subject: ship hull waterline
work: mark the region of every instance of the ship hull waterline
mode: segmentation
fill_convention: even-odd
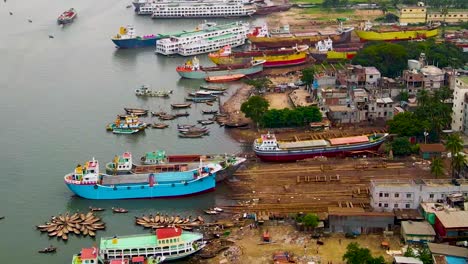
[[[303,64],[307,62],[307,55],[305,52],[304,55],[299,54],[290,56],[280,56],[276,57],[272,56],[264,56],[254,57],[255,60],[267,60],[263,65],[264,68],[286,67],[290,66],[294,66]],[[239,57],[232,58],[230,57],[209,57],[212,62],[218,65],[228,65],[235,64],[244,63],[251,58]]]
[[[126,49],[137,48],[150,47],[154,47],[156,46],[157,38],[139,39],[141,38],[123,39],[117,39],[113,38],[112,41],[116,46],[117,48]]]
[[[437,36],[438,34],[438,28],[428,30],[410,30],[406,31],[384,32],[367,31],[359,30],[355,30],[356,34],[360,39],[362,41],[400,41],[405,40],[424,39]]]
[[[351,35],[352,31],[347,31],[337,35],[325,35],[305,37],[274,37],[276,36],[268,37],[264,37],[248,36],[248,40],[256,47],[263,48],[273,48],[290,47],[298,45],[303,45],[314,46],[318,41],[325,40],[329,38],[336,44],[351,42]]]
[[[249,68],[237,69],[228,70],[210,71],[205,71],[201,70],[197,71],[177,71],[179,75],[183,78],[194,79],[204,79],[208,77],[232,75],[237,74],[252,75],[260,72],[263,71],[263,64],[259,64]]]

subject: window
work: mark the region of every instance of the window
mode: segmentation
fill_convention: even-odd
[[[407,193],[406,196],[406,198],[411,198],[411,193]]]
[[[397,198],[399,197],[399,193],[395,193],[394,197]]]
[[[382,207],[382,203],[378,203],[378,207]]]
[[[398,204],[394,204],[394,208],[398,208]]]
[[[441,194],[441,198],[445,198],[445,194]]]
[[[385,193],[384,196],[385,197],[389,197],[389,193]]]
[[[386,204],[385,202],[384,207],[387,208],[388,206],[387,202]]]
[[[410,204],[405,204],[405,208],[409,209],[410,208]]]
[[[379,193],[379,197],[383,197],[383,193]]]
[[[430,195],[429,193],[429,198],[432,198],[430,199],[434,198],[434,194],[432,192]]]

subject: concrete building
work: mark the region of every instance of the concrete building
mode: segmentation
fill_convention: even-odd
[[[439,158],[443,155],[441,154],[446,151],[444,145],[439,143],[435,143],[437,144],[420,144],[420,149],[419,151],[422,158],[426,160],[431,160],[434,158]]]
[[[406,87],[410,95],[416,95],[422,89],[427,89],[433,91],[438,89],[445,85],[447,76],[445,71],[433,65],[426,65],[426,58],[424,53],[421,53],[419,60],[408,60],[408,69],[403,71],[402,78],[403,83]]]
[[[401,221],[401,233],[402,237],[407,244],[412,243],[421,243],[423,244],[429,242],[434,242],[436,233],[433,228],[429,223],[425,221],[421,222],[407,221]]]
[[[330,232],[361,234],[380,233],[384,231],[388,231],[393,229],[394,221],[394,214],[390,212],[365,212],[363,208],[329,208],[328,211]]]
[[[424,264],[421,260],[413,257],[395,256],[394,255],[394,259],[392,264]]]
[[[406,209],[417,209],[422,202],[444,202],[449,194],[461,193],[463,196],[468,197],[468,180],[460,179],[454,182],[448,179],[422,179],[418,180],[372,180],[370,186],[371,199],[370,204],[375,210],[384,211],[393,211],[393,209],[401,208]]]
[[[454,94],[452,110],[452,120],[451,129],[454,131],[459,131],[465,133],[463,134],[468,134],[468,105],[467,107],[468,99],[468,76],[462,76],[456,78],[454,85]]]
[[[371,100],[368,104],[368,119],[372,120],[381,119],[388,120],[393,119],[394,113],[394,103],[392,99],[388,97],[384,98],[377,98],[373,100]]]
[[[328,114],[328,118],[332,123],[336,125],[343,124],[350,124],[359,122],[359,119],[358,112],[355,108],[354,105],[349,106],[345,105],[332,105],[328,106],[329,109]]]
[[[468,12],[465,8],[465,10],[449,10],[447,14],[446,15],[436,11],[430,11],[427,15],[427,22],[441,22],[451,24],[457,24],[463,22],[467,22],[468,20]]]
[[[381,77],[381,75],[380,71],[376,68],[372,66],[370,67],[364,67],[365,77],[365,87],[368,88],[375,88],[377,85]]]
[[[435,213],[436,219],[434,227],[437,235],[437,239],[440,241],[448,242],[468,240],[468,211],[455,211],[443,210],[441,211],[436,211]]]
[[[427,11],[426,6],[425,8],[423,4],[422,5],[414,6],[408,6],[400,7],[398,11],[399,15],[399,22],[403,24],[407,24],[424,23],[426,22],[426,15]]]

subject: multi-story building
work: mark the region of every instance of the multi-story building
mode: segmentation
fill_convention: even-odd
[[[442,12],[438,11],[430,11],[427,15],[427,22],[441,22],[451,24],[455,24],[468,21],[468,11],[465,9],[461,9],[459,10],[449,10],[447,14],[443,14]]]
[[[421,179],[419,180],[372,180],[370,185],[371,199],[371,205],[375,210],[384,211],[391,211],[398,208],[413,209],[417,209],[422,202],[429,202],[446,201],[448,195],[451,194],[460,193],[467,197],[468,197],[468,180],[459,179],[455,183],[448,179]]]
[[[422,5],[414,6],[406,6],[402,7],[398,10],[399,12],[399,22],[403,24],[426,23],[426,16],[427,10],[423,3]]]
[[[445,85],[446,81],[446,72],[437,67],[433,65],[426,65],[425,58],[425,54],[421,53],[419,60],[408,60],[408,69],[403,71],[402,79],[403,83],[406,87],[410,95],[415,95],[422,89],[427,89],[433,91],[438,89]]]
[[[392,99],[388,97],[384,97],[386,98],[378,98],[371,100],[368,104],[368,113],[367,115],[368,119],[372,120],[379,119],[383,119],[388,120],[393,119],[394,111],[394,103]]]
[[[464,133],[464,134],[468,134],[468,76],[461,76],[456,78],[454,85],[454,93],[452,111],[452,120],[451,129],[454,131],[460,131]]]

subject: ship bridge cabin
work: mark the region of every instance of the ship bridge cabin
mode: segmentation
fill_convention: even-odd
[[[77,166],[74,171],[75,172],[71,174],[71,180],[75,181],[79,181],[84,184],[97,182],[96,181],[99,174],[99,165],[98,161],[93,158],[92,160],[87,162],[84,166],[78,165]]]
[[[262,134],[261,137],[256,140],[254,145],[255,149],[262,150],[277,150],[278,148],[278,143],[274,134],[273,135],[269,133],[267,134]]]
[[[98,252],[97,248],[93,247],[91,248],[82,248],[81,252],[73,257],[73,259],[72,264],[98,264]]]

